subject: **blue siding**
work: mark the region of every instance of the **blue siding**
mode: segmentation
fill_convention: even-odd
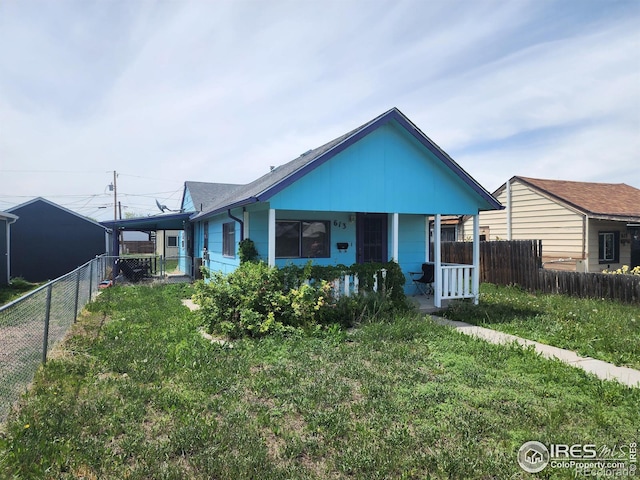
[[[193,203],[192,198],[190,192],[188,188],[185,188],[183,201],[182,202],[181,209],[186,212],[196,211],[196,209]]]
[[[270,201],[273,208],[324,211],[409,213],[476,214],[482,201],[476,193],[429,151],[403,129],[392,122],[379,128],[272,197]]]
[[[209,261],[204,260],[204,222],[197,222],[195,230],[195,238],[194,251],[196,256],[203,258],[203,265],[213,271],[219,271],[223,273],[229,273],[236,269],[239,265],[238,249],[237,244],[240,238],[240,224],[235,221],[236,228],[235,257],[225,257],[222,252],[223,243],[222,239],[223,223],[234,222],[226,215],[219,215],[208,220],[208,247]]]
[[[425,220],[425,215],[399,215],[399,264],[406,278],[405,287],[405,293],[411,295],[416,293],[409,272],[413,271],[417,272],[421,271],[421,267],[425,260],[426,243],[425,240],[426,231]]]

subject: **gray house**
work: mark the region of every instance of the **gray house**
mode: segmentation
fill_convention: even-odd
[[[8,285],[10,278],[10,230],[11,226],[18,218],[18,216],[5,212],[0,212],[0,285]]]
[[[51,280],[63,275],[82,265],[96,256],[107,252],[108,241],[107,228],[92,220],[43,198],[39,197],[7,210],[10,214],[20,217],[20,221],[12,226],[10,238],[11,247],[10,258],[10,277],[20,277],[32,282]]]

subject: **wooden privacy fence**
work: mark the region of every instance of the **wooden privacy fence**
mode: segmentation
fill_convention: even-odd
[[[542,269],[542,244],[540,240],[516,240],[514,241],[502,241],[480,242],[480,282],[484,282],[502,285],[516,284],[529,291],[536,292],[563,294],[586,298],[604,298],[629,303],[640,304],[640,276],[573,272]],[[442,242],[442,262],[472,264],[472,242]]]
[[[640,276],[634,275],[571,272],[540,269],[539,274],[539,285],[537,290],[547,293],[557,293],[586,298],[601,298],[614,300],[622,302],[640,304]]]
[[[518,284],[524,288],[535,291],[538,285],[538,273],[542,264],[542,243],[538,240],[517,240],[513,241],[494,241],[480,242],[480,282],[492,283],[502,285]],[[442,261],[461,264],[473,264],[473,244],[469,242],[442,242]]]

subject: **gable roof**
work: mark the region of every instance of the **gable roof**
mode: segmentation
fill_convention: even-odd
[[[69,214],[77,217],[87,222],[91,223],[104,229],[107,227],[93,220],[78,213],[61,206],[42,197],[37,197],[33,199],[11,208],[6,211],[10,213],[16,212],[21,209],[32,204],[40,202],[56,208]]]
[[[219,183],[215,183],[192,181],[186,181],[185,183],[181,207],[184,203],[186,192],[188,190],[195,209],[200,212],[209,210],[213,206],[222,198],[226,197],[242,185],[238,184]]]
[[[225,210],[246,205],[257,202],[267,201],[273,196],[300,178],[326,162],[373,131],[394,120],[431,152],[446,166],[450,169],[467,185],[484,199],[492,208],[499,209],[503,208],[500,203],[465,171],[447,154],[422,132],[398,109],[395,107],[355,129],[317,148],[308,151],[291,161],[274,169],[251,183],[241,186],[211,205],[210,209],[201,212],[193,216],[192,220],[216,214]]]
[[[540,179],[516,176],[512,179],[517,179],[522,183],[529,186],[586,214],[590,217],[617,220],[635,220],[640,217],[640,190],[624,183],[606,183],[586,182]]]

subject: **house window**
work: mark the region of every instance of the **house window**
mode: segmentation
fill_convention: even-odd
[[[178,237],[176,236],[168,236],[167,239],[167,247],[177,247],[178,245]]]
[[[203,225],[203,248],[204,250],[208,250],[208,246],[209,228],[209,222],[204,222]]]
[[[619,242],[620,232],[599,232],[599,263],[619,263]]]
[[[223,256],[228,257],[235,257],[235,222],[229,222],[223,224],[223,237],[222,241],[223,245]]]
[[[330,221],[276,221],[276,258],[328,258],[330,255]]]
[[[456,241],[456,227],[454,226],[452,227],[441,227],[441,241],[444,242],[452,242]]]

